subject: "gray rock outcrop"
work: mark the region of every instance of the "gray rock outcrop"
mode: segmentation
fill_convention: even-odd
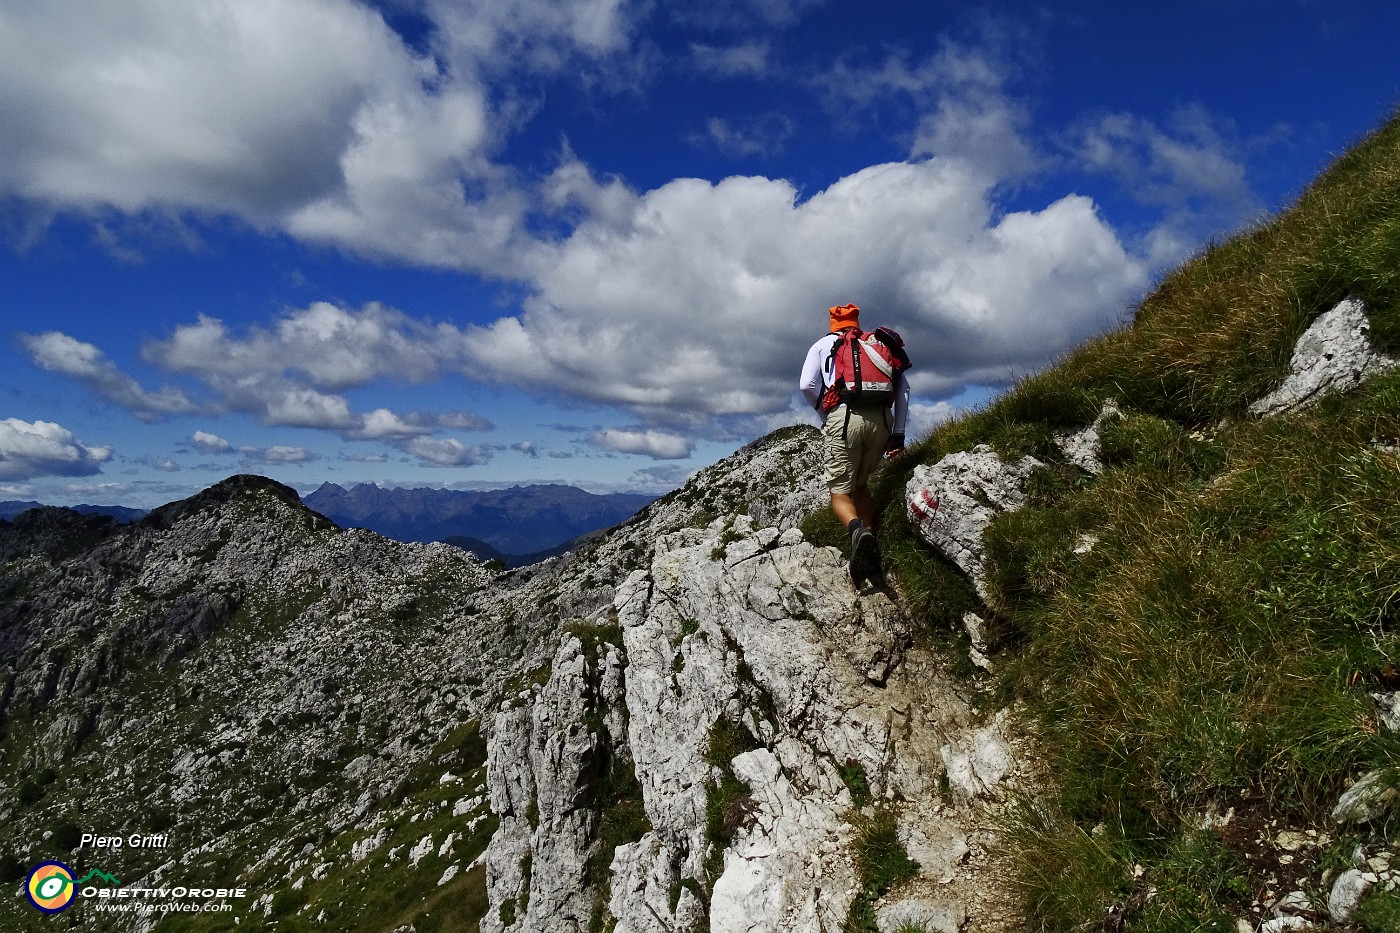
[[[1348,298],[1318,317],[1296,343],[1290,362],[1289,372],[1280,386],[1250,406],[1251,413],[1258,415],[1278,414],[1297,409],[1327,394],[1348,390],[1370,376],[1394,367],[1400,362],[1375,350],[1369,338],[1370,324],[1361,301]]]
[[[972,450],[948,454],[935,464],[916,466],[905,490],[907,516],[921,537],[967,574],[985,600],[983,536],[988,525],[1000,513],[1019,509],[1025,501],[1024,485],[1031,472],[1043,464],[1034,457],[1025,456],[1014,462],[1003,461],[988,445],[978,445]]]
[[[805,542],[795,529],[762,528],[743,515],[662,535],[648,567],[633,572],[618,590],[615,606],[625,648],[626,755],[633,761],[650,829],[611,854],[607,906],[619,933],[692,930],[705,918],[714,933],[832,933],[842,928],[859,887],[850,852],[858,807],[844,776],[859,775],[874,800],[898,809],[901,837],[924,864],[923,883],[938,887],[942,900],[985,924],[978,929],[1005,929],[1006,903],[985,893],[1005,888],[985,874],[985,808],[994,807],[1002,787],[1025,776],[1009,715],[987,719],[977,713],[933,657],[908,650],[907,622],[883,593],[859,594],[848,583],[842,554]],[[521,771],[520,739],[499,719],[492,752],[493,777]],[[499,930],[572,930],[573,914],[548,914],[533,892],[527,914]],[[503,852],[525,839],[502,808],[501,847]],[[957,790],[946,795],[939,788],[952,782],[945,760],[958,761]],[[536,784],[538,799],[550,799],[567,789]],[[504,869],[524,858],[514,848],[503,859]],[[530,864],[543,865],[537,832]],[[533,703],[558,705],[544,691]],[[725,810],[715,811],[726,787]]]

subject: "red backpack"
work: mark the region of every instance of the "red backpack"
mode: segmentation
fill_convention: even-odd
[[[840,332],[831,354],[832,383],[822,399],[822,412],[828,412],[842,403],[856,405],[888,405],[894,401],[898,376],[911,366],[900,334],[883,326],[872,332],[863,332],[853,326]]]

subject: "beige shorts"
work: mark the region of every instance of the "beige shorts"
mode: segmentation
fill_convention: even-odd
[[[823,478],[832,494],[848,494],[867,485],[870,476],[881,461],[889,434],[887,410],[883,406],[848,409],[843,403],[826,415],[822,428],[823,438]]]

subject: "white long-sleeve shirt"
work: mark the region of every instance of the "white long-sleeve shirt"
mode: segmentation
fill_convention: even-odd
[[[831,333],[817,340],[809,350],[804,362],[799,384],[802,394],[813,408],[820,412],[822,398],[834,379],[832,351],[839,338],[839,334]],[[901,373],[896,377],[891,433],[904,434],[909,400],[909,389],[905,374]]]

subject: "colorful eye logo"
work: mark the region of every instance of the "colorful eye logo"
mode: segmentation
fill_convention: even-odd
[[[72,871],[66,864],[54,861],[41,863],[31,870],[26,886],[26,893],[32,905],[41,912],[52,914],[60,912],[71,906],[75,897],[75,886]]]

